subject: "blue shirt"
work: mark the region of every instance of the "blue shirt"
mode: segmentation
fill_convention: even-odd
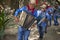
[[[52,7],[49,8],[45,11],[49,12],[53,12],[54,10],[54,8]]]
[[[44,11],[38,10],[37,12],[38,12],[38,15],[37,15],[38,17],[37,17],[37,24],[38,26],[46,27],[47,24],[46,23],[45,21],[41,21],[43,18],[46,18],[46,12],[43,12]],[[40,22],[41,21],[41,22]]]
[[[41,11],[42,10],[38,10],[37,13],[37,23],[42,19],[45,17],[46,17],[46,13]]]
[[[46,16],[48,20],[51,20],[52,19],[52,15],[54,14],[48,14],[50,13],[48,12],[53,13],[54,9],[51,7],[47,9],[46,12]]]
[[[28,6],[24,6],[24,7],[17,9],[14,15],[14,16],[18,16],[19,13],[23,11],[25,11],[30,12],[27,7]],[[32,15],[36,17],[37,17],[37,10],[34,10],[34,13]],[[32,13],[32,12],[31,11],[31,13]]]

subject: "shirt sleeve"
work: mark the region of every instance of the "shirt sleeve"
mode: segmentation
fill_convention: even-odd
[[[34,15],[35,18],[37,18],[37,10],[35,10],[33,15]]]
[[[40,14],[41,12],[42,11],[39,10],[35,11],[34,16],[35,14],[36,19]]]
[[[15,12],[14,16],[18,16],[19,12],[23,11],[19,9],[18,8]]]
[[[26,10],[26,7],[25,6],[16,10],[14,16],[18,16],[19,12],[23,12],[21,11]]]
[[[39,9],[37,12],[37,18],[41,13],[41,11]]]

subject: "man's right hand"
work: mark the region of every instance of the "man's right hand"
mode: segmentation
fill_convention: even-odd
[[[19,18],[15,17],[15,22],[18,23],[19,22]]]

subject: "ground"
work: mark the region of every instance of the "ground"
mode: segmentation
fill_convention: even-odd
[[[53,21],[52,21],[52,26],[51,27],[48,27],[47,33],[44,36],[43,40],[60,40],[60,32],[59,31],[60,30],[60,25],[59,26],[55,26],[53,25]],[[5,35],[4,37],[3,40],[17,40],[17,26],[16,25],[14,27],[11,26],[13,28],[7,29],[5,30],[6,33],[5,33]],[[35,27],[31,29],[31,33],[30,33],[29,40],[38,40],[38,37],[39,37],[39,33],[38,33],[37,27]],[[60,19],[59,19],[60,20]],[[60,22],[60,21],[59,21]]]

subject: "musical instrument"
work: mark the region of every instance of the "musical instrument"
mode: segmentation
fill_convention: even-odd
[[[27,29],[34,23],[35,19],[36,18],[32,15],[31,14],[31,13],[24,11],[23,10],[20,14],[19,21],[20,19],[19,25]]]

